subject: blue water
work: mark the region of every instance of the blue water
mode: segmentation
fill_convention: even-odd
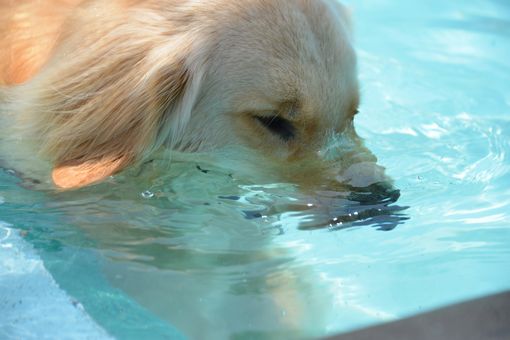
[[[174,163],[165,175],[151,176],[150,168],[138,177],[135,171],[83,191],[61,193],[23,189],[18,179],[6,170],[0,172],[0,220],[23,232],[24,238],[32,245],[59,286],[82,305],[88,313],[107,333],[120,338],[165,338],[185,335],[192,338],[247,338],[258,335],[280,337],[333,334],[399,318],[479,296],[510,289],[510,2],[503,0],[409,1],[383,0],[346,1],[353,9],[363,99],[355,125],[402,194],[397,202],[375,207],[382,213],[346,208],[343,217],[361,213],[337,226],[306,208],[311,198],[302,196],[293,186],[281,183],[263,184],[244,178],[199,154]]]

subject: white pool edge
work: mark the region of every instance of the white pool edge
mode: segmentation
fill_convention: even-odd
[[[56,339],[61,337],[76,339],[111,339],[113,338],[90,317],[81,305],[60,288],[52,276],[46,269],[42,260],[31,245],[23,239],[19,232],[0,220],[0,316],[0,339]]]

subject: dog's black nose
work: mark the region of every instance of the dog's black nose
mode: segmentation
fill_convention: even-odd
[[[378,182],[362,188],[353,188],[348,197],[349,200],[353,201],[358,202],[364,205],[377,204],[385,203],[386,204],[396,202],[400,196],[400,190],[396,189],[391,183],[385,182]]]

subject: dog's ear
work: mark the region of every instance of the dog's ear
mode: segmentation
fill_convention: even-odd
[[[191,91],[191,78],[188,70],[183,63],[176,63],[161,73],[152,75],[153,78],[141,82],[141,78],[148,75],[142,70],[115,76],[122,78],[109,84],[97,78],[99,88],[86,102],[74,103],[77,107],[72,110],[69,118],[56,124],[54,130],[49,129],[45,153],[56,157],[52,173],[52,179],[57,186],[64,189],[79,188],[102,180],[136,161],[140,161],[161,145],[168,130],[166,126],[179,120],[175,117],[167,116],[189,116],[191,105],[183,105],[186,91]],[[74,94],[80,97],[80,93]]]
[[[98,182],[118,171],[130,161],[119,154],[118,158],[104,158],[93,160],[82,160],[65,162],[57,165],[52,171],[52,179],[55,185],[62,189],[68,189],[79,188],[94,183]]]
[[[169,131],[168,124],[174,122],[181,123],[189,118],[198,87],[197,78],[186,61],[186,46],[167,46],[156,51],[156,42],[145,37],[136,37],[134,31],[116,35],[114,31],[95,38],[91,46],[80,51],[76,41],[64,42],[64,52],[57,52],[53,59],[27,90],[37,93],[30,107],[38,136],[42,142],[42,152],[53,161],[52,178],[56,186],[65,189],[77,188],[98,182],[131,164],[142,159],[161,144],[166,137],[160,135]]]

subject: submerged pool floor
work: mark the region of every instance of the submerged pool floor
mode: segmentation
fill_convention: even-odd
[[[17,242],[0,237],[0,263],[6,263],[8,245],[45,265],[26,272],[28,281],[47,269],[49,282],[57,283],[61,293],[87,313],[81,314],[93,331],[104,332],[118,338],[227,338],[324,336],[400,318],[469,299],[510,289],[510,2],[501,0],[418,1],[358,0],[346,2],[353,8],[363,102],[355,122],[358,130],[400,190],[400,199],[383,206],[384,213],[363,215],[339,227],[325,223],[322,228],[308,228],[317,216],[306,208],[306,200],[291,186],[279,183],[262,184],[240,178],[220,164],[194,157],[173,163],[166,175],[138,177],[129,173],[97,186],[73,192],[59,193],[24,189],[8,169],[0,170],[0,236],[6,230],[22,232]],[[0,315],[11,315],[0,320],[0,333],[35,338],[43,325],[55,327],[54,319],[67,314],[64,304],[30,315],[41,320],[22,334],[6,333],[14,319],[24,321],[8,303],[0,304]],[[0,274],[0,287],[8,281],[9,272]],[[63,326],[68,335],[83,336]],[[9,262],[10,269],[24,264]]]

